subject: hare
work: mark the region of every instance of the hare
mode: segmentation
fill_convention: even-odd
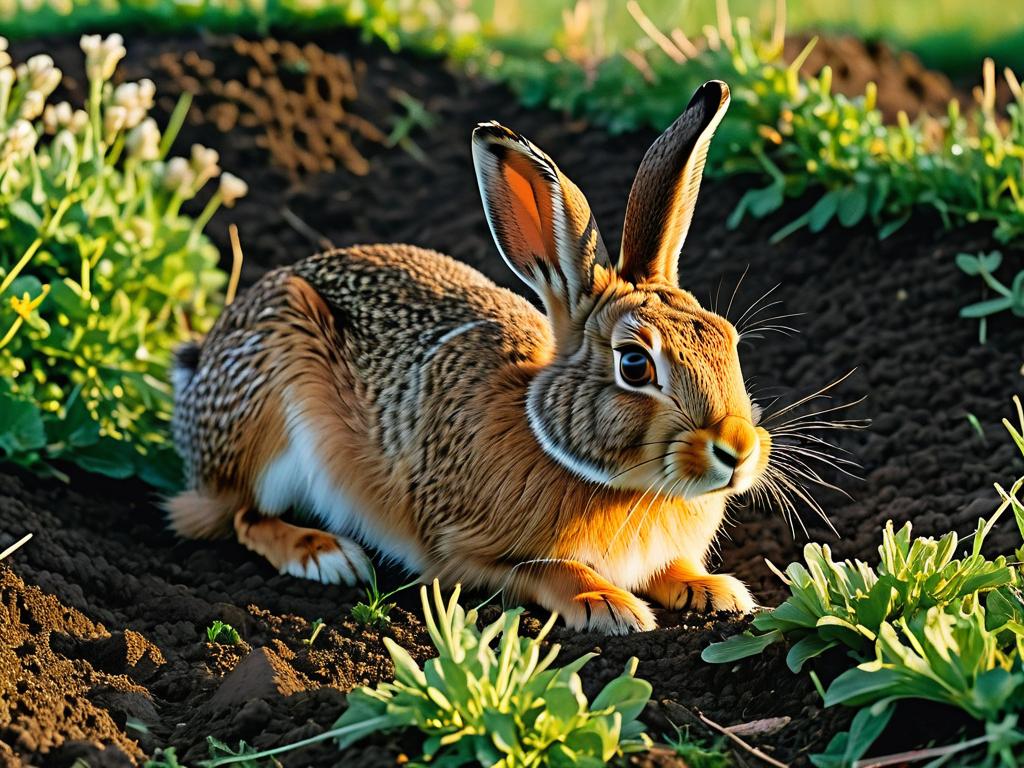
[[[749,612],[755,605],[745,585],[730,575],[709,573],[704,565],[730,497],[751,488],[766,469],[772,443],[743,384],[734,326],[678,287],[677,262],[693,213],[709,143],[730,102],[726,84],[712,80],[698,89],[684,112],[645,154],[629,196],[620,257],[611,261],[584,196],[544,153],[523,137],[492,121],[476,127],[471,147],[486,218],[503,260],[541,299],[545,312],[448,256],[408,245],[368,245],[334,250],[270,272],[225,311],[203,342],[179,349],[174,367],[176,444],[184,459],[189,489],[167,502],[171,527],[185,537],[230,535],[283,573],[330,583],[355,584],[371,573],[364,544],[426,580],[504,591],[509,600],[534,602],[561,615],[569,627],[611,633],[653,629],[656,617],[641,594],[666,607]],[[292,507],[319,522],[325,530],[297,526],[279,517]]]

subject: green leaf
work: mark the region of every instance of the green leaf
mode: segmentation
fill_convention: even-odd
[[[1014,302],[1013,298],[1007,297],[998,297],[975,303],[962,308],[959,313],[960,317],[976,319],[989,316],[1009,309],[1013,306]]]
[[[77,464],[86,470],[118,479],[122,479],[132,476],[135,470],[136,452],[129,444],[109,438],[103,438],[95,443],[78,449],[68,456]]]
[[[833,737],[824,753],[809,756],[811,763],[818,768],[850,768],[864,756],[888,725],[894,712],[894,708],[890,702],[880,708],[866,707],[857,712],[853,719],[849,732],[842,732]]]
[[[775,630],[761,635],[756,635],[746,632],[732,636],[723,641],[710,644],[701,654],[701,660],[710,663],[726,663],[757,655],[770,645],[782,640],[782,632]]]
[[[652,692],[652,685],[646,681],[638,679],[627,673],[609,682],[595,698],[591,706],[592,711],[599,711],[611,706],[621,714],[624,721],[630,721],[638,717],[650,699]]]
[[[32,402],[15,399],[7,395],[0,395],[0,447],[8,456],[12,456],[41,449],[46,445],[46,434],[42,414],[39,408]]]
[[[850,187],[840,192],[837,207],[838,218],[841,225],[845,227],[852,227],[861,221],[867,213],[868,201],[866,193],[860,187]]]
[[[808,225],[809,230],[816,233],[821,231],[828,223],[837,212],[839,198],[839,194],[834,191],[830,191],[821,197],[809,212]]]
[[[512,713],[505,712],[489,709],[483,713],[483,723],[490,738],[495,747],[503,754],[512,754],[519,746],[519,742],[515,718]]]
[[[862,666],[848,670],[837,677],[826,691],[825,706],[833,706],[837,704],[860,705],[888,697],[903,681],[902,674],[888,669],[867,670]]]
[[[566,724],[582,711],[586,704],[586,700],[581,693],[577,694],[567,686],[560,686],[548,690],[544,697],[547,713]],[[600,708],[595,705],[595,710]]]
[[[827,640],[819,635],[812,634],[798,641],[789,651],[786,658],[787,664],[792,672],[799,673],[806,662],[810,659],[818,656],[838,644],[838,640]]]
[[[910,212],[881,226],[878,235],[880,240],[885,240],[904,226],[910,219]]]

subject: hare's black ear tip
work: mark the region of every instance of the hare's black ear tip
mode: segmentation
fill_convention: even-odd
[[[718,80],[712,80],[706,82],[697,89],[693,95],[689,106],[693,106],[700,103],[710,108],[713,113],[727,106],[730,99],[730,90],[728,85],[724,81]]]
[[[472,136],[474,142],[487,143],[498,140],[516,139],[516,134],[496,121],[492,121],[482,122],[477,124],[473,131]]]

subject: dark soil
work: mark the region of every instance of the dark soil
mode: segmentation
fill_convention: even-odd
[[[139,484],[75,475],[69,486],[6,470],[0,477],[0,548],[30,530],[36,537],[0,569],[0,764],[68,766],[82,757],[88,765],[127,765],[172,744],[187,764],[206,757],[206,736],[268,748],[323,732],[344,710],[347,690],[391,676],[381,637],[388,634],[422,660],[429,652],[413,594],[406,593],[385,632],[357,627],[347,616],[360,592],[282,577],[234,543],[183,543],[165,531],[154,493]],[[744,366],[760,398],[791,401],[856,368],[831,402],[863,401],[849,415],[873,419],[869,430],[838,433],[835,441],[862,465],[862,482],[827,474],[849,493],[815,492],[842,538],[805,511],[808,533],[793,534],[778,510],[741,506],[721,543],[722,568],[749,582],[763,604],[776,604],[784,595],[763,560],[784,564],[798,557],[806,539],[830,542],[838,554],[873,559],[885,520],[912,521],[918,533],[967,532],[996,505],[992,484],[1020,474],[1020,465],[999,424],[1020,384],[1024,327],[1010,317],[990,323],[990,343],[979,347],[975,324],[957,318],[958,307],[979,297],[979,285],[954,268],[954,254],[995,245],[977,232],[943,233],[935,220],[920,218],[883,243],[865,229],[796,234],[777,246],[768,244],[771,233],[802,211],[797,205],[769,222],[748,222],[733,232],[724,223],[747,182],[737,178],[705,185],[681,265],[682,280],[699,298],[730,294],[746,270],[735,301],[741,311],[772,287],[802,333],[789,337],[773,334],[744,347]],[[422,102],[436,119],[436,128],[411,133],[426,162],[353,131],[352,146],[368,163],[363,176],[344,167],[309,176],[298,166],[272,164],[264,126],[238,118],[227,135],[218,130],[216,96],[203,92],[177,146],[183,152],[195,140],[219,149],[222,167],[246,178],[252,193],[234,209],[217,214],[209,231],[227,255],[227,223],[238,222],[246,258],[242,283],[318,249],[321,243],[406,242],[438,248],[472,264],[503,285],[521,290],[491,243],[478,199],[467,139],[475,122],[496,118],[535,139],[587,193],[611,251],[615,250],[631,178],[652,135],[613,136],[553,113],[521,109],[506,90],[451,75],[438,63],[395,56],[341,36],[316,42],[328,57],[345,55],[359,93],[345,109],[386,133],[404,112],[392,97],[396,87]],[[643,716],[657,737],[699,712],[724,726],[770,717],[792,718],[779,732],[754,741],[777,758],[800,765],[849,722],[846,710],[824,710],[808,676],[789,674],[779,645],[755,659],[727,666],[707,666],[698,657],[705,645],[743,628],[735,619],[663,613],[659,631],[617,639],[555,630],[566,659],[595,648],[602,653],[582,671],[588,692],[620,672],[630,654],[640,658],[639,674],[654,684],[654,702]],[[220,73],[246,69],[231,41],[188,39],[131,41],[126,75],[154,77],[160,93],[173,98],[183,79],[169,62],[191,50]],[[341,756],[327,744],[289,754],[284,765],[392,765],[416,743],[380,737]],[[897,732],[896,748],[949,736],[948,718],[934,717]],[[19,45],[15,58],[46,49],[67,71],[81,73],[76,44]],[[245,642],[235,648],[208,644],[204,629],[216,618],[236,626]],[[1017,535],[1005,524],[991,537],[992,550],[1008,551]],[[303,643],[317,617],[328,624],[313,646]],[[978,437],[965,416],[972,412],[986,428],[986,441]],[[1021,267],[1021,252],[1006,251],[1007,270]],[[827,658],[815,668],[826,682],[835,670]]]

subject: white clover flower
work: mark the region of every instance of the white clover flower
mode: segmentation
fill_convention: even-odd
[[[114,103],[125,108],[127,112],[125,127],[132,128],[139,124],[145,117],[154,104],[155,86],[149,79],[134,83],[125,83],[120,85],[114,90],[113,99]]]
[[[223,204],[229,208],[233,207],[237,200],[248,194],[248,185],[240,178],[228,172],[226,172],[221,175],[219,182],[219,191],[222,197]]]
[[[42,91],[48,95],[59,84],[61,75],[60,70],[55,67],[53,60],[49,55],[41,54],[30,57],[25,64],[19,66],[17,71],[20,77],[24,78],[28,81],[30,89]]]
[[[109,142],[125,125],[127,114],[127,110],[123,107],[114,105],[107,107],[104,114],[103,128],[105,137]]]
[[[7,52],[8,46],[8,40],[0,35],[0,67],[7,67],[11,62],[11,58]]]
[[[195,173],[187,160],[181,157],[176,157],[167,162],[163,177],[163,186],[170,191],[188,193],[192,188],[196,178]]]
[[[40,91],[30,90],[25,93],[20,106],[18,116],[27,120],[33,120],[38,117],[43,113],[45,106],[45,96]]]
[[[97,35],[83,35],[80,41],[80,46],[86,56],[86,70],[88,78],[92,81],[108,81],[112,76],[118,63],[126,54],[121,34],[114,33],[104,39]]]
[[[191,148],[191,167],[195,175],[195,189],[199,189],[209,180],[214,177],[220,172],[219,161],[219,153],[215,150],[203,146],[199,144],[193,144]]]
[[[82,109],[75,109],[72,114],[68,127],[75,135],[79,134],[85,129],[89,122],[89,117],[87,112]]]
[[[66,128],[70,125],[74,112],[70,104],[66,101],[62,101],[55,104],[48,104],[45,108],[43,114],[43,119],[44,127],[47,133],[52,135],[61,129]]]
[[[2,67],[0,70],[0,101],[6,101],[14,84],[15,78],[15,71],[9,67]],[[5,116],[0,114],[0,120]]]
[[[159,156],[159,147],[161,139],[161,135],[154,118],[147,118],[129,131],[126,140],[126,146],[131,156],[141,160],[156,160]]]
[[[153,81],[147,78],[138,81],[139,91],[139,96],[142,106],[147,110],[153,107],[155,103],[156,87]]]
[[[2,151],[4,159],[17,160],[26,156],[34,149],[37,139],[37,135],[31,122],[25,119],[18,119],[7,130],[3,136]]]

